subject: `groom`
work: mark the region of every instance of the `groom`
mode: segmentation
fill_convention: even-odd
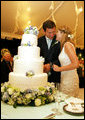
[[[44,65],[44,72],[48,74],[48,82],[51,82],[60,83],[60,72],[57,72],[53,71],[52,66],[54,64],[55,62],[55,64],[60,66],[60,64],[58,58],[60,51],[60,42],[56,41],[56,26],[54,22],[50,20],[48,20],[43,23],[43,27],[44,33],[45,35],[39,38],[38,41],[38,45],[40,48],[40,56],[44,57],[45,58]]]

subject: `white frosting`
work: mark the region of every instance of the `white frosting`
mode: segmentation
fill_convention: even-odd
[[[18,73],[21,74],[26,75],[26,72],[31,71],[33,71],[35,75],[36,74],[42,74],[43,72],[43,58],[37,58],[39,59],[34,58],[36,59],[30,59],[30,58],[26,60],[20,59],[16,59],[14,62],[14,73]]]
[[[40,56],[40,48],[36,46],[31,47],[33,46],[28,47],[30,46],[19,46],[18,49],[18,54],[19,58],[25,59],[28,60],[34,58],[39,58]]]
[[[21,74],[16,74],[12,72],[9,74],[9,82],[13,87],[18,88],[21,90],[30,89],[36,89],[42,86],[46,86],[47,84],[47,75],[48,74],[44,73],[37,75],[35,75],[31,77],[28,77]]]
[[[22,37],[21,45],[25,44],[29,44],[33,46],[37,46],[37,36],[33,34],[23,34]]]

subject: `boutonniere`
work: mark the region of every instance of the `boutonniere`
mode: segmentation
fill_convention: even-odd
[[[52,47],[58,43],[57,39],[52,46]]]

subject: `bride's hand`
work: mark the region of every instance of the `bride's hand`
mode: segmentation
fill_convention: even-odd
[[[57,65],[53,64],[53,70],[56,71],[60,71],[60,67]]]

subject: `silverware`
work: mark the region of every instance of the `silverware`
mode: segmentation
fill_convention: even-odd
[[[50,119],[56,116],[57,113],[52,113],[47,116],[43,118],[45,119]]]

